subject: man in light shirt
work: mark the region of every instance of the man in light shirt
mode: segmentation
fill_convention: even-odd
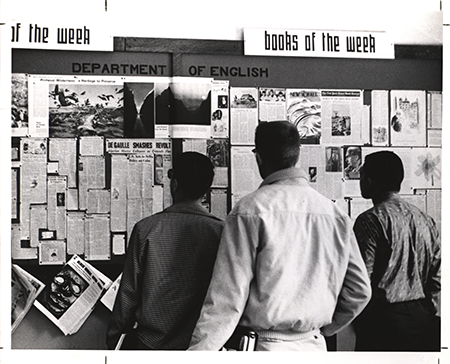
[[[213,273],[213,277],[198,321],[191,340],[189,350],[220,350],[238,326],[249,328],[260,335],[255,350],[262,351],[286,350],[305,351],[327,351],[324,336],[331,336],[347,326],[364,308],[370,297],[370,282],[354,235],[350,218],[330,200],[321,195],[309,186],[307,174],[295,166],[299,158],[300,148],[300,137],[295,125],[285,121],[261,123],[256,129],[254,153],[263,182],[257,190],[241,199],[227,217]]]

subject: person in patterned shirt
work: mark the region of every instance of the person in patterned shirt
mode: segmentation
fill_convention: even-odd
[[[440,343],[440,316],[439,318],[441,249],[439,232],[433,219],[415,206],[403,200],[398,194],[404,177],[404,168],[401,159],[392,151],[381,151],[367,155],[361,170],[360,186],[362,197],[372,199],[374,206],[357,217],[354,226],[354,231],[371,280],[372,297],[367,307],[354,322],[356,334],[356,351],[439,351]]]
[[[207,291],[210,281],[224,222],[207,211],[201,204],[202,199],[211,186],[214,175],[214,167],[209,158],[197,152],[185,152],[174,158],[173,169],[168,171],[173,205],[136,223],[131,234],[123,274],[108,328],[106,341],[109,349],[114,349],[123,333],[129,334],[122,349],[156,350],[183,350],[187,349]],[[137,322],[137,329],[133,332],[133,326]]]

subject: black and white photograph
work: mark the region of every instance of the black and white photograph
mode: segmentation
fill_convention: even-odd
[[[160,89],[166,84],[156,84],[155,93],[156,113],[157,117],[156,124],[169,125],[211,125],[210,115],[211,103],[211,83],[205,82],[187,82],[175,81],[168,84],[166,88]]]
[[[253,109],[257,108],[257,102],[258,98],[256,89],[250,89],[240,90],[236,89],[231,91],[230,95],[231,99],[231,103],[230,107],[237,109]]]
[[[357,146],[344,146],[344,179],[360,179],[360,169],[362,165],[362,152],[361,147]]]
[[[46,287],[42,293],[38,298],[38,301],[58,319],[65,313],[68,309],[81,295],[89,284],[76,272],[70,266],[66,265],[63,269],[54,276],[51,282],[46,282]]]
[[[332,108],[331,129],[332,127],[331,136],[347,136],[351,134],[351,125],[350,106],[347,104],[332,104]]]
[[[123,89],[124,113],[124,137],[131,138],[154,138],[155,134],[154,130],[155,120],[155,115],[154,84],[150,83],[125,82]]]
[[[155,154],[154,156],[154,160],[155,168],[158,168],[163,167],[163,155],[161,154]]]
[[[313,166],[315,167],[310,167],[308,168],[309,182],[312,183],[316,183],[317,181],[317,167]]]
[[[207,149],[206,153],[213,163],[215,167],[229,167],[229,144],[227,140],[216,139],[214,140],[208,140],[207,145]]]
[[[321,99],[319,90],[291,89],[287,89],[287,119],[296,126],[302,139],[302,143],[307,144],[319,144],[322,131],[322,110]]]
[[[123,92],[122,88],[115,85],[57,84],[49,83],[49,137],[55,137],[64,138],[86,136],[123,137],[124,131]]]
[[[18,74],[11,74],[11,123],[12,133],[15,135],[27,135],[28,129],[28,88],[27,75],[22,73]]]
[[[219,95],[218,98],[218,108],[225,109],[223,108],[227,109],[229,107],[228,104],[228,96],[226,95]]]
[[[0,242],[0,361],[9,364],[64,362],[98,364],[138,363],[177,360],[200,363],[222,360],[327,364],[444,364],[449,357],[448,280],[445,218],[448,199],[443,186],[448,178],[445,148],[449,98],[447,61],[450,30],[450,0],[334,1],[292,1],[266,4],[232,0],[208,3],[197,0],[146,4],[139,0],[80,0],[74,3],[22,0],[0,0],[0,117],[2,154],[3,179]],[[273,351],[275,356],[228,354],[217,351]]]
[[[57,206],[65,206],[65,193],[57,193],[56,196]]]
[[[341,148],[339,147],[326,147],[325,150],[325,171],[328,172],[341,172],[342,170],[342,161]]]
[[[425,91],[416,90],[392,90],[390,94],[390,104],[391,108],[390,125],[391,144],[395,146],[425,146],[426,142],[426,95]],[[429,112],[429,118],[432,116]]]

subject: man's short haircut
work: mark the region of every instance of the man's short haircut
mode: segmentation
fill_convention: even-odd
[[[300,148],[300,137],[297,128],[291,123],[287,121],[273,121],[271,122],[263,122],[258,125],[255,132],[255,144],[257,152],[258,152],[263,160],[268,161],[274,166],[279,169],[289,168],[295,166],[299,158]]]
[[[205,155],[195,152],[186,152],[179,155],[174,159],[172,171],[172,175],[177,181],[179,187],[184,194],[191,199],[195,200],[204,196],[211,186],[214,176],[214,167],[210,159]]]
[[[364,174],[372,180],[380,192],[396,192],[400,191],[402,182],[404,177],[404,169],[402,161],[398,155],[390,151],[381,151],[366,155],[363,167]]]

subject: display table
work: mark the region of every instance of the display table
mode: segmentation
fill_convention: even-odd
[[[72,335],[65,336],[56,325],[55,325],[34,306],[30,310],[12,335],[11,340],[11,349],[61,349],[106,350],[106,336],[107,326],[111,313],[100,301],[94,310],[81,327],[78,332]]]

